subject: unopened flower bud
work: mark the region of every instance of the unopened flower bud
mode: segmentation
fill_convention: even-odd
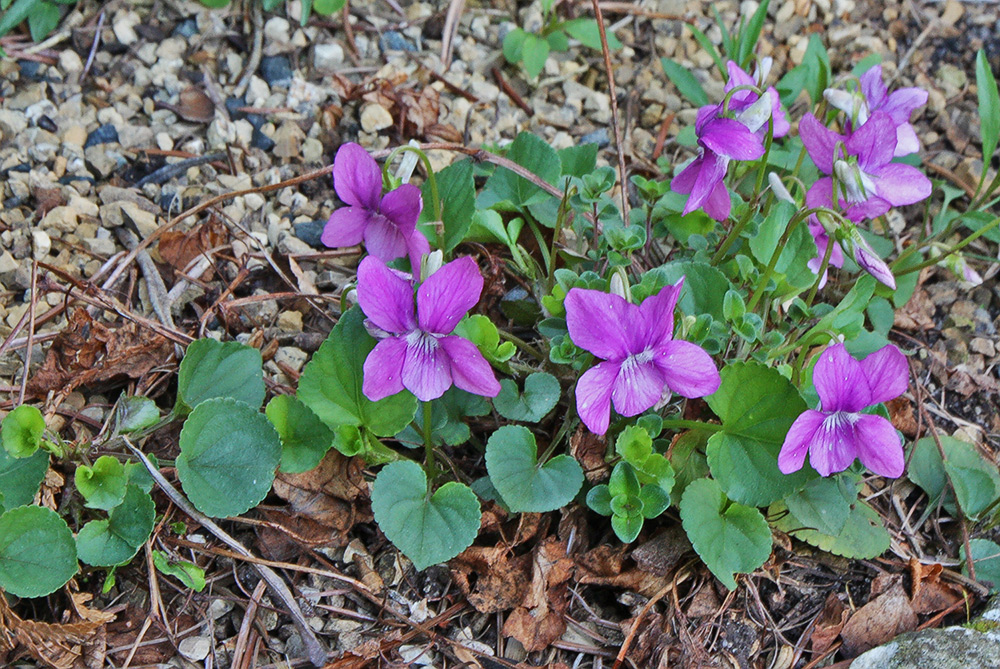
[[[758,87],[763,89],[773,64],[773,59],[770,57],[765,57],[759,60],[755,77]]]
[[[858,92],[850,92],[838,89],[829,88],[824,90],[823,95],[825,100],[833,107],[845,113],[851,119],[852,123],[859,126],[868,120],[868,110],[866,101],[863,95]]]
[[[895,290],[896,283],[889,267],[874,251],[856,228],[852,228],[850,240],[854,248],[854,257],[860,268],[872,275],[875,279]]]
[[[417,164],[419,158],[417,153],[413,151],[404,152],[399,166],[396,172],[396,177],[401,184],[409,182]],[[419,143],[414,140],[410,140],[409,145],[419,149]]]
[[[974,286],[982,285],[983,281],[982,276],[970,266],[964,256],[956,253],[945,257],[942,264],[964,281]]]
[[[843,191],[845,199],[851,203],[858,203],[867,201],[876,191],[875,185],[871,178],[858,168],[856,164],[843,160],[836,160],[833,165],[835,174]]]
[[[440,250],[436,250],[423,256],[420,263],[420,276],[422,281],[426,281],[429,277],[442,267],[443,263],[443,252]]]
[[[628,302],[632,301],[630,285],[626,274],[624,268],[619,266],[614,269],[609,281],[611,294],[617,295],[623,298]]]
[[[777,199],[792,203],[793,204],[797,204],[793,197],[784,185],[780,177],[774,172],[768,172],[768,180],[772,191]]]

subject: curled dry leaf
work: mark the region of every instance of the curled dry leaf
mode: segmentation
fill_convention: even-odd
[[[531,579],[530,575],[531,559],[529,554],[515,557],[502,545],[488,547],[474,546],[467,549],[449,563],[454,580],[471,605],[481,613],[491,613],[513,609],[525,599]]]
[[[570,454],[582,465],[587,483],[596,484],[608,479],[610,468],[605,458],[607,450],[607,441],[602,437],[594,434],[581,424],[570,438]]]
[[[941,576],[943,569],[941,564],[924,565],[912,557],[909,564],[912,577],[912,588],[911,605],[915,613],[920,614],[936,613],[947,609],[964,599],[963,592],[958,585],[941,581]]]
[[[541,651],[563,635],[566,629],[564,614],[568,605],[569,595],[568,583],[574,568],[573,561],[566,556],[566,543],[550,536],[538,545],[533,554],[533,567],[531,584],[521,604],[508,616],[502,631],[504,635],[518,640],[528,652]]]
[[[889,641],[902,633],[916,629],[918,620],[902,585],[898,578],[889,588],[856,611],[845,624],[841,634],[846,654],[852,657]]]
[[[194,259],[208,253],[213,249],[226,244],[228,236],[226,227],[221,221],[213,216],[203,223],[197,225],[187,232],[173,231],[167,231],[161,237],[158,243],[158,252],[161,259],[179,271],[184,272]],[[193,278],[211,278],[203,276]]]
[[[810,638],[812,653],[819,655],[825,653],[841,633],[847,621],[850,611],[849,607],[842,601],[836,593],[831,593],[827,598],[822,609],[817,617]]]
[[[301,474],[278,474],[273,487],[274,493],[287,502],[293,514],[340,534],[342,538],[356,523],[371,520],[371,514],[366,505],[356,504],[368,498],[368,487],[362,477],[360,460],[347,458],[335,450],[330,450],[317,468]],[[310,523],[304,523],[300,526],[306,533],[306,537],[316,536]],[[334,542],[333,538],[328,536],[327,543]]]
[[[86,645],[93,642],[98,632],[108,621],[107,615],[84,608],[94,619],[64,624],[39,622],[23,619],[11,610],[4,597],[0,597],[0,650],[9,651],[19,647],[45,666],[55,669],[69,669],[83,657]],[[74,607],[83,606],[82,601],[78,604],[74,600]]]

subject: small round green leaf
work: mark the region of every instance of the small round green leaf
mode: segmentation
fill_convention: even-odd
[[[265,411],[267,417],[277,430],[282,442],[281,471],[288,473],[301,473],[316,468],[334,442],[335,434],[309,408],[294,396],[278,395],[269,402]]]
[[[201,402],[187,419],[180,435],[180,452],[175,462],[184,491],[196,508],[207,515],[215,517],[231,517],[245,512],[260,502],[270,490],[281,455],[281,443],[278,434],[264,415],[245,403],[231,399],[217,398]]]
[[[123,502],[111,512],[109,519],[89,521],[77,534],[77,549],[80,560],[94,566],[112,566],[124,563],[132,558],[149,536],[153,528],[155,513],[155,508],[152,498],[135,485],[129,485]]]
[[[15,458],[23,458],[32,455],[39,447],[45,427],[44,417],[36,407],[22,404],[7,414],[0,424],[0,438],[6,451]]]
[[[371,490],[372,509],[376,522],[389,540],[421,570],[450,559],[472,544],[479,532],[481,512],[475,493],[466,485],[456,482],[445,483],[432,495],[428,495],[426,474],[419,465],[411,461],[398,461],[385,466],[378,474]]]
[[[12,457],[5,449],[0,449],[0,512],[26,504],[30,504],[45,476],[49,462],[49,454],[43,450],[38,450],[30,456],[21,458]]]
[[[159,409],[152,399],[141,396],[129,396],[123,398],[118,404],[116,414],[118,429],[123,432],[132,432],[142,430],[155,425],[160,419]]]
[[[5,512],[0,518],[0,588],[19,597],[40,597],[54,592],[76,574],[78,570],[76,548],[72,533],[64,520],[56,513],[48,508],[36,506],[21,506]]]
[[[599,484],[588,491],[586,498],[586,504],[592,510],[601,515],[607,516],[611,516],[613,513],[611,506],[612,497],[607,484]]]
[[[257,349],[235,342],[221,342],[206,337],[190,344],[181,363],[178,375],[178,402],[190,409],[196,408],[203,401],[214,398],[229,398],[242,401],[254,408],[260,407],[265,397],[261,354]]]
[[[127,480],[125,468],[115,457],[106,455],[98,458],[93,466],[79,465],[75,472],[75,483],[77,488],[86,501],[86,506],[90,508],[109,510],[118,506],[125,496]]]
[[[501,391],[494,400],[494,406],[500,415],[511,420],[530,422],[538,422],[556,405],[561,393],[561,388],[557,379],[552,375],[542,372],[530,374],[526,379],[523,393],[518,392],[517,384],[513,380],[505,379],[501,381]]]
[[[513,512],[543,512],[555,510],[569,503],[576,495],[583,483],[584,475],[579,463],[569,455],[559,455],[540,465],[537,460],[537,446],[534,435],[526,427],[509,425],[500,428],[488,439],[486,450],[486,464],[491,482]]]
[[[703,478],[690,483],[683,494],[680,505],[680,513],[683,527],[696,551],[715,576],[731,590],[736,588],[735,573],[749,573],[764,564],[771,552],[771,533],[766,520],[757,509],[729,501],[718,484],[712,479]]]

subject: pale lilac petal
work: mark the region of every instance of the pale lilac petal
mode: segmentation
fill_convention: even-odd
[[[578,380],[575,391],[578,415],[590,431],[598,435],[602,435],[607,431],[610,420],[610,408],[612,388],[620,370],[620,364],[613,362],[601,362],[585,372]]]
[[[859,414],[839,412],[832,414],[828,414],[813,435],[809,448],[810,465],[823,477],[847,469],[853,462],[857,455],[858,441],[854,426]]]
[[[417,292],[417,314],[421,329],[439,334],[450,334],[469,310],[477,304],[480,298],[484,282],[478,266],[471,256],[463,256],[444,265],[422,283]]]
[[[905,393],[908,387],[909,371],[906,358],[896,346],[889,344],[868,356],[859,363],[866,377],[871,394],[870,400],[872,404],[884,402],[894,399]]]
[[[372,212],[364,207],[348,206],[333,211],[321,235],[321,241],[326,247],[337,248],[353,246],[361,243],[366,228],[371,220]]]
[[[612,388],[612,398],[615,409],[623,416],[634,416],[654,406],[662,397],[665,385],[664,375],[654,362],[650,361],[641,363],[632,358],[623,363]]]
[[[414,230],[422,208],[422,199],[420,191],[417,187],[411,184],[404,184],[385,195],[381,200],[379,212],[395,224],[404,237],[408,236]]]
[[[334,188],[341,201],[352,206],[360,206],[374,211],[378,208],[382,187],[382,178],[381,171],[375,161],[366,150],[356,143],[341,144],[335,157],[333,172]]]
[[[774,87],[769,87],[767,90],[770,95],[773,102],[772,111],[772,134],[773,138],[780,138],[786,135],[790,130],[790,124],[780,101],[780,97],[777,91]]]
[[[406,239],[394,223],[381,214],[372,214],[364,234],[364,240],[367,252],[385,262],[389,262],[407,254]]]
[[[890,478],[896,478],[902,475],[905,462],[902,444],[898,435],[891,423],[882,416],[861,414],[858,418],[855,427],[857,457],[868,469],[877,475]]]
[[[682,170],[673,177],[670,184],[670,189],[679,193],[690,193],[695,183],[705,158],[703,153],[692,161]]]
[[[832,177],[822,177],[815,182],[807,192],[805,200],[806,202],[806,207],[810,209],[820,207],[833,208],[832,195]]]
[[[913,126],[909,123],[903,123],[896,127],[897,137],[897,142],[894,157],[909,155],[920,151],[920,143]]]
[[[671,340],[674,329],[674,311],[683,286],[684,276],[674,284],[663,287],[658,293],[645,299],[639,307],[645,326],[646,335],[644,344],[649,347],[656,348]]]
[[[891,163],[872,174],[878,196],[884,199],[893,206],[899,206],[916,203],[931,196],[932,186],[930,180],[918,169],[912,166],[898,163]]]
[[[724,183],[720,181],[716,185],[703,205],[703,209],[708,216],[717,221],[725,221],[729,216],[731,209],[731,199],[727,188]]]
[[[890,95],[885,103],[880,109],[888,114],[898,124],[908,123],[913,111],[927,103],[928,97],[928,92],[921,88],[911,87],[898,89]]]
[[[406,343],[404,339],[396,337],[391,337],[378,342],[368,355],[363,366],[363,379],[362,390],[364,395],[371,401],[376,401],[395,394],[403,390],[402,370],[406,349]]]
[[[361,262],[358,268],[357,295],[359,305],[369,320],[384,331],[397,334],[407,333],[415,328],[413,289],[410,282],[395,273],[376,257],[366,256]]]
[[[837,133],[827,128],[809,112],[801,120],[799,124],[799,133],[810,157],[819,170],[825,174],[831,174],[833,169],[834,153],[837,142],[842,141],[843,137]]]
[[[871,275],[878,281],[895,290],[896,286],[895,279],[888,265],[863,241],[855,244],[855,260],[861,269]]]
[[[471,393],[488,397],[493,397],[497,396],[501,388],[491,367],[475,345],[466,339],[456,336],[443,337],[438,342],[448,355],[451,361],[451,374],[455,385],[459,388]]]
[[[896,125],[888,115],[883,112],[874,112],[869,119],[848,137],[845,144],[848,154],[858,156],[858,165],[864,172],[871,173],[891,161],[896,147]]]
[[[402,365],[402,384],[421,401],[426,402],[440,397],[452,385],[451,362],[448,353],[440,346],[440,342],[431,335],[424,333],[416,333],[408,338],[405,350],[405,355]]]
[[[790,474],[799,470],[803,467],[806,455],[813,440],[815,434],[825,419],[825,413],[813,410],[807,410],[796,418],[786,435],[778,457],[778,469],[785,474]]]
[[[860,79],[861,89],[868,103],[869,110],[873,111],[885,103],[887,96],[887,89],[882,79],[882,69],[880,64],[874,66],[861,75]]]
[[[622,297],[595,290],[572,288],[564,300],[567,325],[571,341],[577,346],[586,350],[603,359],[614,359],[621,360],[629,354],[628,341],[624,333],[626,328],[631,324],[627,322],[628,305]]]
[[[723,91],[728,92],[739,86],[756,86],[756,81],[733,61],[727,61],[727,68],[729,78]],[[744,89],[733,94],[730,98],[730,110],[737,109],[752,103],[758,98],[757,94],[753,91],[749,89]]]
[[[706,149],[699,165],[695,180],[690,192],[690,196],[683,211],[685,215],[698,208],[712,196],[714,189],[724,180],[729,160],[726,158]]]
[[[412,271],[416,276],[420,271],[421,261],[422,257],[430,252],[430,246],[426,237],[416,228],[406,240],[407,250],[407,254],[409,257]]]
[[[717,104],[715,105],[707,105],[699,108],[696,115],[696,122],[695,126],[696,134],[700,137],[703,129],[706,124],[718,116],[722,108],[722,104]]]
[[[843,344],[837,344],[827,348],[820,356],[813,373],[813,381],[821,402],[821,409],[825,412],[857,412],[870,405],[871,392],[868,386],[867,378],[859,362],[849,354]]]
[[[760,138],[737,120],[728,118],[717,118],[706,124],[699,139],[707,148],[719,155],[738,160],[754,160],[760,158],[764,152],[764,147]]]
[[[663,374],[668,388],[673,392],[688,398],[704,397],[713,394],[719,387],[721,380],[716,366],[710,355],[700,347],[690,342],[679,340],[672,340],[657,348],[654,361]]]
[[[877,196],[871,196],[866,201],[848,205],[845,201],[841,200],[841,207],[847,206],[844,212],[845,217],[852,221],[857,222],[868,219],[873,219],[883,215],[891,208],[890,203],[882,198]]]

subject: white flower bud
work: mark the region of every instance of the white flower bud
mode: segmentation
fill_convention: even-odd
[[[834,172],[838,179],[846,200],[851,203],[865,202],[876,193],[875,185],[871,178],[856,165],[843,160],[835,160],[834,165]]]
[[[793,204],[797,204],[783,183],[780,177],[774,172],[768,172],[768,180],[772,191],[777,199],[792,203]]]
[[[631,294],[630,285],[627,276],[623,267],[615,267],[609,281],[611,294],[617,295],[623,298],[628,302],[631,302]]]
[[[443,265],[443,252],[440,250],[436,250],[423,256],[420,262],[420,276],[422,281],[425,281]]]
[[[741,111],[736,115],[736,119],[748,128],[751,132],[755,132],[765,125],[772,114],[773,100],[771,91],[767,90],[753,104]]]
[[[400,183],[408,183],[416,167],[419,157],[417,153],[412,151],[405,151],[396,173],[396,176]],[[409,145],[419,149],[419,143],[414,140],[410,140]]]

